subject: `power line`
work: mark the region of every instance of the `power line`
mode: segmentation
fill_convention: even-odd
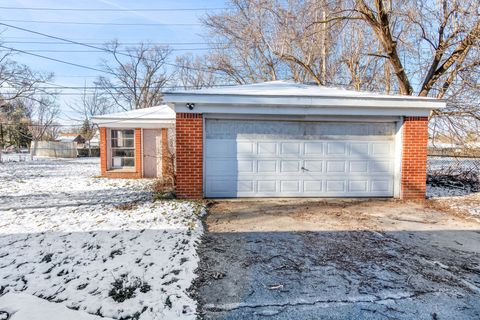
[[[95,68],[78,64],[50,57],[33,53],[28,52],[23,50],[13,48],[0,45],[0,47],[6,49],[14,51],[33,56],[40,58],[49,60],[64,64],[65,64],[77,67],[91,70],[104,73],[115,75],[113,72],[108,72],[108,71]]]
[[[48,89],[71,90],[76,90],[113,89],[125,89],[129,87],[117,86],[96,87],[92,86],[64,86],[52,83],[56,88],[48,87],[35,87],[36,89],[43,90]],[[98,92],[90,91],[85,91],[81,92],[57,92],[53,93],[45,92],[36,92],[35,95],[55,95],[74,96],[93,95],[98,94]],[[167,90],[182,89],[198,89],[198,86],[191,86],[169,85],[160,88]],[[220,84],[216,85],[212,85],[208,86],[209,88],[216,87],[229,87],[239,85],[237,84]],[[3,94],[7,95],[11,94],[15,94],[15,92],[3,92]],[[4,89],[13,89],[13,87],[1,87]]]
[[[70,44],[63,42],[55,42],[35,41],[43,38],[23,37],[7,37],[1,36],[2,42],[8,43],[25,44]],[[221,45],[225,43],[198,42],[151,42],[147,40],[142,42],[154,45],[176,46],[187,45]],[[112,39],[100,39],[91,38],[87,39],[69,39],[73,41],[88,40],[96,40],[96,42],[81,42],[87,44],[104,44],[112,41]],[[143,41],[131,42],[125,42],[119,41],[119,44],[124,45],[136,45]],[[12,41],[6,40],[8,41],[2,41],[5,39],[29,39],[33,41],[17,41],[19,40]]]
[[[102,52],[106,53],[102,50],[66,50],[44,49],[46,50],[40,49],[34,49],[32,50],[24,50],[25,52],[29,52],[34,53],[34,52],[55,53],[95,53]],[[168,50],[177,51],[207,51],[212,49],[210,48],[174,48]],[[115,52],[129,53],[128,52],[130,51],[126,50],[119,50]],[[10,50],[0,50],[0,52],[7,52]]]
[[[96,12],[94,11],[103,12],[143,12],[141,11],[150,12],[158,12],[191,11],[199,11],[222,10],[226,10],[227,8],[220,7],[204,8],[138,8],[128,9],[106,8],[62,8],[40,7],[5,7],[1,6],[0,9],[5,10],[22,10],[45,11],[73,11]]]
[[[81,42],[75,41],[70,40],[65,38],[54,36],[24,28],[3,23],[0,22],[0,25],[2,25],[19,30],[27,32],[44,36],[50,38],[87,47],[95,49],[100,50],[114,54],[116,54],[116,52],[112,50],[105,48],[100,47],[86,44]],[[169,65],[175,67],[179,67],[187,69],[207,72],[212,73],[216,73],[220,74],[220,72],[202,68],[198,68],[187,66],[182,66],[172,63],[164,62],[165,65]],[[140,59],[140,57],[129,54],[123,53],[118,53],[119,55],[126,56],[132,58],[136,58]],[[56,59],[43,56],[45,58],[51,60],[58,60]],[[28,54],[32,55],[41,56],[35,54],[22,51]],[[85,67],[93,70],[96,68]],[[59,60],[59,62],[66,62]],[[67,64],[71,64],[68,61]],[[22,50],[14,49],[20,51]],[[106,71],[101,71],[104,72]]]
[[[70,21],[54,21],[32,20],[19,20],[3,19],[1,20],[7,22],[23,23],[27,23],[50,24],[59,24],[82,25],[104,25],[109,26],[107,25],[118,26],[157,26],[155,27],[162,26],[202,26],[198,23],[125,23],[103,22],[92,22]]]

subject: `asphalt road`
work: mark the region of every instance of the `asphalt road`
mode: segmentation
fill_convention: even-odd
[[[424,221],[419,219],[420,230],[375,230],[346,230],[298,231],[266,230],[221,232],[215,228],[215,223],[223,223],[214,217],[219,214],[217,209],[206,219],[210,231],[205,235],[199,250],[201,260],[194,292],[199,303],[199,312],[204,319],[426,319],[480,319],[480,232],[477,225],[466,229],[452,223],[452,230],[448,230],[448,222]],[[266,207],[258,208],[262,203],[252,203],[238,206],[244,209],[249,207],[265,214]],[[425,222],[435,226],[425,231]],[[246,229],[244,220],[241,228]],[[242,214],[234,219],[242,219]]]

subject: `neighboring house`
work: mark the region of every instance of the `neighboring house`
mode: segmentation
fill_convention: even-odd
[[[114,178],[159,178],[165,175],[168,167],[168,158],[161,156],[168,153],[168,137],[175,133],[175,111],[166,105],[99,116],[95,116],[93,120],[100,128],[100,144],[101,172],[102,176]]]
[[[165,93],[164,99],[169,105],[94,118],[101,129],[102,176],[136,177],[151,176],[145,173],[146,153],[157,154],[162,147],[153,131],[175,128],[176,158],[176,188],[178,196],[184,198],[219,197],[392,197],[408,199],[424,198],[426,186],[426,166],[428,131],[428,117],[432,109],[445,107],[445,102],[436,99],[408,96],[393,96],[300,84],[286,81],[275,81],[258,84]]]
[[[75,133],[60,133],[56,140],[58,142],[73,142],[77,143],[77,148],[83,148],[86,140],[85,139],[81,134]]]
[[[87,144],[89,143],[91,148],[98,148],[100,145],[100,136],[98,131],[96,131],[92,138],[87,142]]]

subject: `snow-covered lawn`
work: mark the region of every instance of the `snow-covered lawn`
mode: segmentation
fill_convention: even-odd
[[[472,216],[472,217],[480,219],[480,192],[472,192],[468,190],[456,188],[434,187],[427,185],[427,198],[428,198],[450,208]]]
[[[192,202],[180,201],[162,201],[152,202],[148,180],[118,180],[98,178],[99,164],[97,159],[75,159],[69,160],[39,159],[34,161],[0,163],[0,295],[4,295],[0,301],[0,310],[19,311],[19,306],[9,306],[7,301],[18,301],[11,296],[22,292],[22,300],[29,301],[24,295],[32,295],[45,300],[54,308],[67,307],[79,315],[79,319],[87,319],[85,312],[109,318],[122,319],[195,319],[196,305],[187,292],[193,279],[198,260],[196,246],[203,231],[199,216],[203,211],[202,207]],[[22,319],[19,312],[10,319]],[[27,309],[32,307],[32,303],[26,303]]]

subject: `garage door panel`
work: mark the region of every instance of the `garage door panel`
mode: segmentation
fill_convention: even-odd
[[[342,160],[334,161],[330,160],[326,162],[326,173],[336,173],[334,174],[341,173],[345,173],[346,171],[346,161]]]
[[[251,193],[249,192],[254,192],[254,181],[250,180],[239,180],[237,184],[237,191],[241,193],[242,192]]]
[[[350,143],[349,155],[352,157],[358,157],[362,158],[368,156],[369,154],[369,143],[367,142],[364,142],[360,143]]]
[[[366,180],[350,180],[349,183],[349,191],[356,192],[368,192],[368,181]]]
[[[300,161],[290,160],[283,160],[279,163],[281,163],[280,168],[280,172],[283,173],[292,173],[292,172],[296,173],[300,172]]]
[[[221,156],[222,157],[229,157],[236,158],[237,154],[237,146],[236,141],[232,140],[213,139],[211,140],[207,140],[206,143],[205,150],[207,157],[213,158]]]
[[[309,171],[307,172],[314,173],[321,173],[323,170],[323,161],[321,160],[305,160],[304,163],[303,167]]]
[[[264,121],[249,121],[249,124],[236,124],[237,120],[230,120],[231,126],[222,123],[221,128],[209,128],[216,124],[207,119],[206,126],[207,130],[205,162],[205,189],[207,197],[304,196],[336,197],[349,196],[393,196],[394,144],[394,137],[385,135],[392,132],[393,124],[363,124],[350,130],[346,124],[341,125],[341,131],[335,124],[315,123],[303,124],[299,122],[293,124],[289,122],[275,122],[263,127]],[[373,132],[380,132],[382,136],[367,136]],[[351,135],[341,137],[340,131]],[[355,133],[362,135],[351,136]]]
[[[387,192],[391,189],[391,185],[389,180],[372,180],[371,183],[371,191],[374,192]]]
[[[372,143],[372,153],[370,153],[374,156],[387,156],[391,155],[392,151],[391,144],[387,142],[382,142],[378,143]]]
[[[257,181],[257,188],[258,192],[273,193],[277,191],[276,188],[276,180],[261,180]]]
[[[253,160],[240,160],[238,161],[237,162],[237,171],[239,174],[246,173],[254,173],[255,171],[254,169],[255,165],[255,161]]]
[[[280,181],[280,192],[284,192],[291,193],[289,192],[296,193],[300,193],[300,184],[298,180],[283,180],[285,181]]]
[[[322,188],[323,180],[314,180],[310,181],[306,180],[308,181],[303,181],[304,192],[309,193],[318,193],[322,191]]]
[[[369,172],[374,173],[387,173],[391,172],[392,169],[392,165],[391,161],[386,160],[382,160],[380,161],[371,161],[369,164]]]
[[[350,161],[349,164],[349,172],[354,173],[367,173],[368,171],[368,165],[369,161],[365,160],[360,160],[356,161]]]
[[[229,158],[225,159],[220,159],[218,160],[214,159],[210,159],[210,160],[206,162],[206,170],[210,175],[215,176],[222,176],[235,175],[237,172],[237,167],[236,162]]]
[[[304,145],[304,154],[307,156],[316,156],[323,155],[323,151],[324,147],[323,142],[305,142]]]
[[[326,180],[326,190],[327,192],[340,193],[346,192],[345,185],[345,180]]]
[[[214,194],[229,193],[232,189],[236,189],[235,188],[233,181],[235,180],[223,179],[211,179],[207,182],[206,189],[207,187],[207,192],[216,193]]]
[[[239,155],[244,155],[242,156],[249,155],[253,155],[254,153],[255,147],[255,143],[250,141],[237,141],[236,146],[236,153]]]
[[[260,155],[271,156],[275,156],[277,153],[277,142],[258,142],[257,145],[258,154]]]
[[[260,173],[273,173],[277,172],[277,160],[258,160],[257,163],[257,172]]]
[[[346,142],[338,141],[334,141],[336,142],[327,142],[327,146],[326,153],[327,156],[342,156],[346,155],[346,153],[347,147]]]
[[[300,154],[300,142],[282,142],[280,151],[281,150],[280,154],[283,155],[288,155],[299,156]]]

